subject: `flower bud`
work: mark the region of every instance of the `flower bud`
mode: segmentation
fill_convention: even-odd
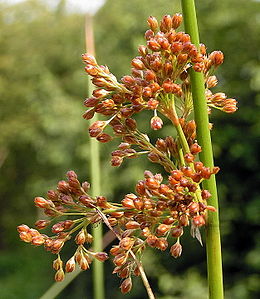
[[[75,240],[76,244],[81,245],[83,245],[86,241],[86,233],[84,229],[82,229],[77,235],[75,238]]]
[[[30,229],[27,225],[23,224],[21,226],[20,224],[17,228],[17,230],[19,233],[24,232],[28,232]]]
[[[161,224],[157,227],[156,232],[156,233],[158,236],[162,236],[164,235],[170,230],[170,226],[165,224]]]
[[[65,269],[66,272],[73,272],[75,269],[76,265],[74,256],[72,257],[66,262]]]
[[[59,269],[56,273],[55,276],[55,280],[56,282],[60,282],[64,280],[65,275],[63,269]]]
[[[153,116],[155,117],[152,117],[151,122],[150,120],[151,128],[154,130],[158,130],[162,128],[163,124],[163,122],[161,118],[157,116]]]
[[[131,277],[129,277],[125,279],[122,283],[120,287],[122,293],[125,294],[131,291],[132,287],[132,281]]]
[[[29,232],[21,231],[19,235],[20,239],[23,241],[27,243],[30,243],[32,239],[32,237],[30,233]]]
[[[136,229],[140,228],[140,224],[136,221],[130,221],[126,223],[125,226],[127,229]]]
[[[173,15],[172,20],[172,27],[173,29],[177,29],[180,25],[182,23],[182,19],[183,19],[181,14],[179,13],[175,13],[177,14]]]
[[[133,67],[139,70],[143,70],[145,67],[144,63],[139,59],[138,58],[134,58],[131,63]]]
[[[113,263],[117,266],[121,266],[126,263],[128,256],[129,255],[125,253],[121,253],[117,255],[116,255],[113,261]]]
[[[220,51],[213,51],[209,56],[210,61],[211,61],[214,66],[218,66],[222,64],[224,60],[224,54]]]
[[[170,251],[171,255],[175,258],[177,258],[181,255],[182,251],[182,247],[180,243],[178,242],[175,243],[175,244],[171,246]]]
[[[42,197],[36,197],[34,200],[34,202],[36,206],[36,207],[43,208],[45,209],[50,207],[50,201],[47,200]]]
[[[44,244],[45,242],[45,237],[42,235],[37,236],[33,237],[31,241],[32,245],[39,246]]]
[[[133,239],[129,237],[124,237],[126,238],[121,239],[119,243],[119,246],[125,250],[129,250],[133,245],[134,244],[134,240]]]
[[[97,66],[97,64],[96,60],[94,56],[88,53],[84,53],[86,54],[82,54],[82,60],[87,64],[94,65],[92,66]]]
[[[152,31],[155,32],[158,28],[158,22],[156,18],[152,16],[150,16],[147,21],[148,24]]]
[[[204,225],[205,225],[205,218],[201,215],[197,215],[199,216],[195,216],[193,219],[193,222],[195,226],[200,227]]]
[[[173,230],[172,228],[171,233],[174,238],[178,238],[182,236],[183,234],[183,227],[179,226],[175,226],[177,227],[173,227]]]
[[[168,245],[168,243],[166,239],[164,238],[159,238],[158,240],[157,238],[156,244],[156,248],[160,249],[161,251],[165,251],[167,249]]]
[[[57,271],[58,270],[61,268],[62,268],[63,264],[62,260],[61,260],[59,256],[57,259],[53,261],[53,269]]]
[[[108,259],[108,254],[104,252],[98,252],[94,254],[94,257],[100,261],[102,261],[102,262]]]

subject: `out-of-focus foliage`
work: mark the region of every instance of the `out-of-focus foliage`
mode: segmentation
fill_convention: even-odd
[[[43,2],[29,1],[12,7],[0,2],[0,168],[1,227],[0,238],[1,298],[38,298],[52,282],[51,255],[39,249],[34,249],[19,242],[14,228],[23,221],[32,225],[38,216],[32,202],[33,196],[42,195],[71,169],[77,170],[82,179],[88,179],[88,148],[87,123],[80,117],[83,111],[82,100],[86,95],[86,80],[80,58],[84,48],[84,16],[66,13],[61,2],[55,9],[48,8]],[[235,0],[197,1],[201,38],[210,51],[221,49],[225,54],[226,60],[217,73],[221,83],[218,89],[239,100],[239,110],[233,116],[214,112],[211,118],[214,123],[213,135],[216,163],[222,170],[218,176],[220,200],[225,282],[227,299],[258,299],[260,262],[259,255],[259,194],[258,189],[259,175],[260,93],[260,77],[259,58],[260,30],[259,17],[260,5],[258,1]],[[99,63],[107,64],[118,77],[130,72],[130,59],[137,55],[137,46],[144,43],[143,33],[146,29],[146,18],[150,15],[159,16],[180,11],[180,1],[150,0],[133,0],[129,1],[109,0],[96,16],[96,45]],[[145,258],[147,270],[158,298],[163,299],[207,298],[205,252],[193,239],[185,238],[183,257],[175,261],[166,253],[148,252]],[[141,178],[144,168],[160,172],[160,168],[147,162],[143,158],[127,161],[120,169],[110,169],[109,164],[109,150],[118,143],[114,141],[108,145],[102,145],[103,173],[103,193],[116,200],[121,198],[122,194],[133,191],[135,181]],[[91,297],[90,273],[80,275],[63,293],[59,298],[78,298]],[[123,298],[118,290],[119,280],[112,274],[108,262],[106,272],[107,298]],[[132,293],[126,297],[140,299],[146,296],[143,288],[136,278]],[[171,126],[167,126],[153,136],[173,134]],[[139,121],[143,130],[149,130],[149,120],[151,115],[147,113],[147,119]]]

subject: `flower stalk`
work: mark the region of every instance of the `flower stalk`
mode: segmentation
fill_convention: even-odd
[[[209,204],[215,207],[217,211],[216,213],[208,212],[206,226],[206,237],[207,259],[208,280],[209,288],[209,299],[219,299],[224,298],[223,287],[222,266],[221,247],[219,223],[218,200],[217,190],[215,177],[213,174],[210,179],[203,181],[203,187],[211,193],[212,197],[208,200]],[[205,86],[203,74],[195,71],[191,69],[190,72],[192,93],[193,97],[194,112],[197,129],[197,136],[199,144],[201,145],[203,150],[200,154],[200,160],[208,167],[214,167],[213,155],[209,125],[208,113],[205,95]],[[194,0],[182,0],[182,8],[184,19],[185,31],[190,35],[192,43],[199,49],[199,34]]]
[[[101,193],[100,170],[100,164],[99,143],[94,139],[90,137],[90,168],[92,187],[92,195],[95,196],[99,195]],[[93,281],[94,299],[105,299],[104,280],[104,268],[103,263],[101,263],[97,260],[95,260],[93,266]],[[86,46],[86,50],[93,55],[95,55],[94,37],[93,22],[93,16],[86,14],[85,24]],[[93,237],[94,239],[93,244],[93,248],[95,252],[101,251],[102,245],[102,240],[103,232],[102,225],[100,225],[93,230]],[[91,81],[90,77],[87,77],[88,87],[88,94],[90,97],[94,89],[94,87]],[[95,121],[99,121],[97,115],[94,116]]]

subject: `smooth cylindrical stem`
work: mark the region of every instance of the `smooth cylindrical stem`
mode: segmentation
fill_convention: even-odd
[[[100,163],[99,144],[97,140],[93,138],[90,138],[90,161],[91,181],[91,185],[92,195],[96,196],[100,195],[101,191],[100,174]],[[94,260],[93,267],[93,281],[94,295],[94,299],[105,299],[104,284],[104,270],[103,263],[97,260]],[[85,31],[86,39],[86,48],[87,52],[93,55],[95,54],[94,43],[94,38],[93,21],[92,16],[86,15]],[[93,243],[93,248],[96,253],[102,250],[102,236],[103,232],[102,225],[98,225],[100,226],[94,228],[92,233],[94,238]],[[88,95],[91,96],[93,89],[93,85],[91,81],[89,76],[87,77],[88,83]],[[97,115],[92,118],[92,122],[93,122],[98,120]]]
[[[223,289],[222,262],[219,224],[218,203],[217,189],[215,178],[213,174],[210,179],[205,181],[203,185],[205,189],[209,190],[212,196],[208,201],[208,203],[216,208],[218,212],[209,212],[207,217],[206,232],[207,264],[209,291],[209,299],[220,299],[224,298]],[[193,100],[195,119],[197,127],[197,136],[199,144],[202,146],[202,151],[200,155],[200,160],[208,167],[214,167],[213,155],[209,125],[208,113],[207,108],[205,94],[205,86],[203,74],[191,70],[190,72]],[[182,0],[182,8],[184,20],[185,30],[191,37],[191,41],[199,48],[199,34],[197,22],[195,5],[194,0]]]

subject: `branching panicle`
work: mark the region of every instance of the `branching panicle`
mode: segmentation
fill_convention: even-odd
[[[164,251],[170,246],[169,253],[176,258],[182,254],[181,238],[187,226],[191,226],[191,235],[201,241],[199,228],[205,225],[207,211],[214,212],[215,208],[206,203],[212,194],[201,188],[201,183],[219,171],[218,167],[208,168],[200,162],[197,155],[203,150],[196,140],[196,125],[194,120],[188,118],[193,110],[189,71],[192,67],[195,71],[204,73],[207,103],[209,110],[213,107],[228,113],[236,112],[236,100],[228,99],[224,93],[213,94],[210,90],[219,82],[213,73],[216,68],[223,63],[223,53],[217,50],[207,55],[206,48],[202,43],[199,50],[191,43],[189,34],[175,31],[180,25],[183,17],[178,13],[172,17],[165,15],[160,23],[153,17],[147,18],[150,29],[145,32],[146,45],[138,48],[140,55],[132,60],[132,74],[124,76],[119,82],[106,66],[99,65],[91,54],[82,54],[86,72],[93,77],[92,81],[96,88],[93,92],[93,96],[85,100],[84,105],[89,108],[82,117],[89,120],[97,113],[108,116],[108,120],[96,121],[89,126],[89,135],[101,142],[108,142],[114,137],[120,137],[122,142],[112,153],[111,166],[120,166],[125,159],[146,155],[151,162],[161,164],[169,176],[165,178],[159,173],[154,174],[146,170],[143,179],[137,182],[134,193],[126,194],[120,203],[109,202],[104,196],[93,197],[89,194],[90,184],[86,182],[80,183],[75,172],[70,170],[67,174],[67,180],[58,182],[57,189],[48,191],[46,198],[36,197],[34,201],[36,206],[42,209],[49,219],[39,220],[35,223],[37,230],[30,228],[25,224],[18,226],[18,231],[22,240],[35,246],[43,245],[46,250],[58,255],[52,266],[56,270],[55,281],[61,281],[64,277],[64,272],[73,272],[77,263],[82,270],[87,270],[94,258],[104,262],[109,256],[104,252],[94,252],[89,248],[93,239],[89,228],[92,224],[103,222],[117,237],[118,245],[113,246],[110,251],[115,265],[114,273],[124,280],[120,287],[123,294],[129,292],[132,287],[131,275],[140,276],[145,281],[145,275],[140,262],[141,254],[147,246]],[[165,118],[171,121],[176,130],[176,137],[168,136],[158,138],[154,145],[147,135],[139,131],[138,125],[133,116],[143,110],[152,110],[150,125],[153,130],[162,129],[163,121],[158,112]],[[65,243],[72,239],[76,242],[76,250],[64,266],[59,255]],[[52,226],[52,237],[39,232],[48,226]],[[113,136],[104,132],[107,126],[112,126]],[[170,244],[170,236],[177,239],[174,244]]]

